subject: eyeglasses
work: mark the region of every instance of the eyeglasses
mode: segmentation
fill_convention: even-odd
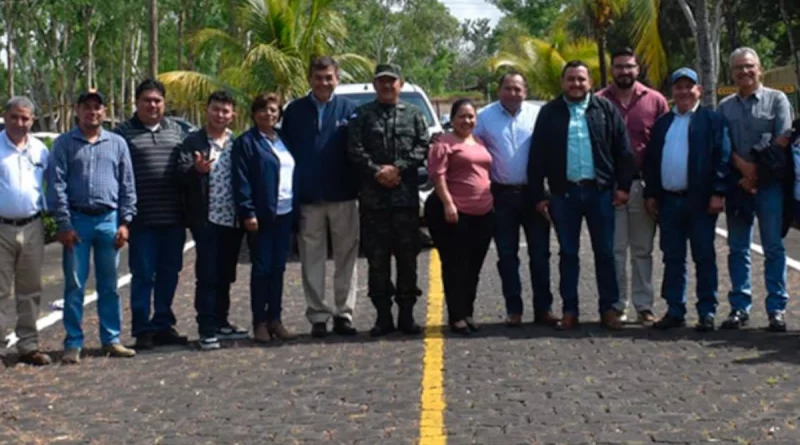
[[[734,71],[738,71],[751,70],[755,69],[758,65],[751,63],[748,64],[734,65],[733,68]]]

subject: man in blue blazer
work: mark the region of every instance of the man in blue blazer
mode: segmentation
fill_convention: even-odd
[[[347,98],[335,96],[334,90],[339,80],[339,66],[333,58],[323,55],[312,62],[309,70],[310,94],[294,101],[286,108],[281,126],[282,136],[295,159],[299,229],[298,241],[304,291],[307,303],[306,315],[312,326],[312,337],[324,337],[328,334],[327,323],[333,316],[333,331],[340,335],[356,335],[356,329],[351,325],[356,299],[357,281],[356,266],[359,242],[359,215],[357,203],[358,177],[347,156],[347,125],[356,105]],[[334,264],[334,309],[325,304],[325,269],[328,245],[328,229],[330,229]]]
[[[686,269],[687,241],[691,244],[692,256],[696,269],[697,281],[696,285],[698,322],[694,329],[701,332],[714,331],[717,302],[718,275],[714,242],[717,217],[724,209],[731,148],[726,121],[719,113],[700,105],[702,88],[698,83],[697,73],[690,68],[680,68],[671,75],[672,93],[675,104],[673,110],[660,118],[653,127],[644,165],[646,208],[658,221],[661,232],[660,241],[664,264],[662,295],[668,304],[668,312],[653,326],[659,330],[685,326],[687,273]]]

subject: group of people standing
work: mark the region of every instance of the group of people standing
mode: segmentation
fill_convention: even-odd
[[[412,312],[418,297],[419,207],[417,171],[425,162],[435,188],[423,211],[440,256],[450,329],[465,336],[479,329],[473,317],[479,277],[492,237],[495,241],[509,327],[521,327],[524,307],[518,257],[520,226],[527,237],[535,324],[573,330],[579,323],[579,255],[582,221],[586,219],[594,254],[601,324],[618,330],[626,319],[629,294],[639,323],[665,329],[685,325],[687,241],[697,268],[698,331],[714,330],[718,284],[714,244],[716,219],[724,209],[728,217],[732,311],[721,327],[735,329],[747,324],[751,303],[749,244],[756,215],[766,256],[767,309],[771,331],[784,331],[786,261],[782,240],[800,202],[800,135],[785,94],[761,85],[758,54],[744,47],[731,54],[732,73],[740,91],[722,101],[717,111],[700,105],[701,88],[695,71],[681,67],[670,78],[674,107],[657,91],[638,82],[639,66],[632,50],[612,54],[613,84],[593,94],[589,69],[581,60],[568,62],[561,73],[563,94],[541,107],[528,103],[525,76],[511,71],[500,78],[497,101],[480,110],[467,99],[452,104],[453,131],[430,140],[421,110],[398,100],[403,81],[399,66],[378,65],[373,80],[377,100],[360,107],[333,93],[339,80],[339,65],[330,57],[317,57],[309,67],[310,93],[284,107],[276,94],[257,95],[248,110],[254,126],[237,137],[229,127],[237,115],[235,98],[218,90],[208,98],[205,127],[188,135],[165,114],[164,85],[149,78],[136,87],[136,113],[112,132],[104,130],[105,98],[93,89],[78,96],[76,107],[77,127],[56,139],[51,152],[29,132],[35,116],[32,101],[20,96],[8,100],[4,112],[6,127],[0,138],[0,302],[16,291],[20,361],[43,366],[52,360],[39,350],[36,326],[40,296],[44,232],[41,215],[54,214],[63,251],[65,348],[62,363],[79,363],[84,339],[81,327],[84,293],[93,249],[97,285],[100,338],[105,355],[131,358],[136,352],[120,344],[122,309],[116,282],[120,248],[130,243],[132,333],[138,350],[188,342],[176,329],[172,308],[188,226],[197,249],[195,299],[200,349],[219,349],[221,340],[247,338],[250,331],[229,322],[230,294],[243,238],[248,244],[252,266],[250,281],[252,338],[257,342],[297,337],[281,323],[283,278],[292,232],[297,235],[311,336],[320,338],[330,334],[356,335],[352,320],[357,292],[356,262],[360,246],[368,262],[368,294],[378,314],[371,335],[420,333]],[[653,313],[652,250],[657,225],[665,264],[663,291],[669,310],[658,320]],[[554,315],[549,266],[551,225],[558,238],[562,317]],[[325,302],[325,268],[330,246],[334,264],[333,308]],[[397,267],[396,282],[391,281],[392,256]],[[630,293],[626,270],[631,263]]]
[[[686,325],[687,243],[697,270],[697,331],[706,332],[716,329],[718,278],[714,243],[718,214],[726,211],[728,228],[731,314],[720,324],[723,329],[737,329],[747,324],[752,303],[750,246],[756,216],[765,252],[766,308],[771,332],[786,331],[786,258],[782,239],[800,207],[800,125],[792,120],[791,104],[782,92],[762,86],[759,56],[750,48],[739,48],[730,55],[730,66],[738,91],[722,101],[716,111],[700,104],[702,91],[696,71],[680,67],[670,77],[673,108],[659,92],[638,82],[639,66],[635,55],[629,48],[612,54],[612,84],[593,94],[589,69],[581,60],[566,63],[561,76],[563,94],[540,108],[524,101],[527,93],[523,75],[509,72],[500,79],[499,100],[477,112],[468,101],[455,102],[452,110],[454,133],[439,138],[430,151],[429,168],[437,190],[426,207],[431,233],[442,259],[443,280],[452,330],[465,335],[476,329],[471,316],[477,280],[492,234],[495,240],[509,327],[520,327],[523,313],[518,255],[520,225],[527,237],[533,298],[534,323],[566,330],[579,326],[579,253],[582,222],[585,217],[595,261],[599,312],[602,326],[619,330],[627,319],[627,308],[631,299],[639,324],[665,330]],[[662,295],[669,309],[658,319],[653,312],[652,260],[655,229],[659,226],[664,265]],[[563,316],[553,314],[549,268],[550,225],[555,231],[560,248],[559,271]]]

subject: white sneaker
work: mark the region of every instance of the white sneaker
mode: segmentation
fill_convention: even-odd
[[[217,337],[201,337],[199,341],[199,345],[201,350],[213,350],[220,349],[221,345]]]

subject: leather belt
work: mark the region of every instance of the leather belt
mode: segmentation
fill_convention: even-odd
[[[496,183],[492,182],[491,185],[491,189],[495,191],[513,191],[518,192],[523,191],[527,184],[506,184]]]
[[[84,208],[76,208],[78,207],[71,208],[72,211],[83,214],[89,216],[98,216],[103,215],[112,211],[116,209],[105,206],[100,207],[89,208],[91,207]]]
[[[597,180],[595,179],[582,179],[584,180],[576,181],[568,181],[569,184],[574,185],[579,187],[596,186],[597,186]]]
[[[0,217],[0,224],[15,226],[17,227],[24,226],[32,222],[41,218],[41,213],[37,213],[29,217],[16,219],[6,218]]]

